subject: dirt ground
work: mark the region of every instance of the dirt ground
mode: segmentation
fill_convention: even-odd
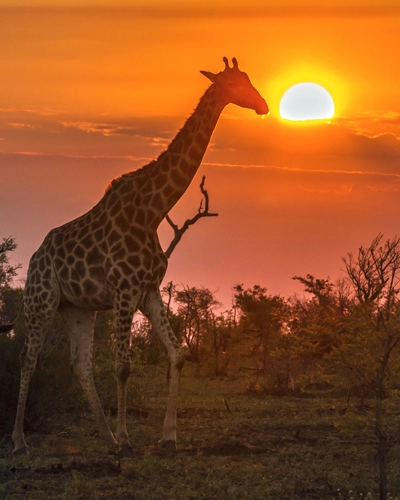
[[[155,368],[137,381],[141,386],[141,400],[130,404],[128,427],[136,456],[130,459],[120,459],[111,453],[98,437],[91,414],[55,415],[41,423],[26,435],[30,456],[12,457],[12,443],[9,435],[0,436],[0,499],[83,499],[150,500],[179,499],[268,499],[275,500],[298,499],[362,499],[370,492],[372,498],[377,498],[377,476],[372,419],[372,404],[359,406],[357,402],[321,394],[279,397],[247,393],[242,380],[199,379],[192,374],[183,376],[178,419],[179,454],[169,455],[158,446],[166,403],[167,391],[164,370]],[[388,457],[389,492],[400,497],[400,447],[393,436]],[[400,406],[397,417],[388,422],[389,435],[395,435],[400,417]],[[112,425],[115,418],[111,413],[110,418]]]

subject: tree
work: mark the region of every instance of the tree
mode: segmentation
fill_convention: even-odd
[[[3,237],[3,241],[0,245],[0,290],[6,287],[10,287],[15,276],[17,276],[17,270],[21,268],[21,263],[13,267],[9,262],[9,257],[8,253],[14,251],[17,247],[17,245],[12,237],[4,238]]]
[[[273,354],[284,339],[288,308],[286,300],[278,295],[268,295],[265,288],[255,284],[252,289],[244,289],[242,285],[235,286],[234,307],[240,312],[239,325],[249,344],[247,348],[253,362],[255,379],[253,385],[257,385],[257,379],[260,374],[266,379],[270,377],[274,386],[281,388],[288,385],[288,370],[282,366],[281,362],[275,358]]]
[[[344,320],[349,311],[349,298],[346,288],[341,279],[334,284],[328,279],[319,279],[309,274],[305,277],[293,277],[304,285],[304,291],[311,295],[311,299],[295,296],[289,299],[291,311],[288,327],[297,360],[297,371],[305,377],[308,372],[312,378],[321,377],[325,367],[325,360],[335,346],[339,345]]]
[[[221,305],[215,298],[213,293],[208,289],[203,287],[199,288],[184,286],[182,290],[175,289],[174,300],[177,306],[177,314],[181,319],[180,328],[181,326],[181,335],[189,351],[189,358],[196,362],[200,362],[201,356],[201,348],[204,343],[204,339],[210,336],[210,333],[213,329],[216,316],[215,309]]]
[[[21,297],[19,292],[15,292],[11,287],[13,280],[17,275],[17,272],[21,267],[20,263],[14,266],[9,263],[9,253],[14,251],[17,247],[17,245],[12,237],[3,238],[3,242],[0,245],[0,325],[5,322],[12,320],[17,317],[21,302]]]
[[[187,219],[180,229],[173,221],[167,213],[166,219],[169,224],[172,228],[174,232],[174,237],[164,254],[169,258],[176,247],[180,241],[184,233],[194,224],[200,219],[206,217],[215,217],[219,214],[209,212],[209,196],[207,191],[204,187],[206,177],[204,175],[200,185],[200,189],[204,199],[204,207],[203,204],[203,200],[201,200],[200,205],[198,211],[196,215],[190,219]]]
[[[350,253],[343,259],[356,301],[354,308],[347,324],[347,335],[343,337],[339,353],[341,362],[357,380],[374,395],[375,401],[374,427],[377,444],[377,458],[379,466],[379,498],[383,500],[387,499],[387,476],[386,467],[388,448],[388,437],[385,422],[385,407],[384,402],[391,392],[393,379],[398,378],[399,370],[393,362],[394,354],[400,342],[400,238],[398,237],[384,241],[382,233],[378,235],[367,248],[360,247],[357,254]]]

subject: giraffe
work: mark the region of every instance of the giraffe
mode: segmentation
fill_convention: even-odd
[[[69,334],[72,365],[86,394],[95,418],[100,436],[121,456],[132,456],[133,449],[128,436],[126,424],[126,390],[130,369],[129,346],[131,324],[134,313],[139,310],[148,318],[167,349],[171,367],[169,392],[161,445],[169,451],[176,452],[176,414],[180,375],[185,359],[182,349],[169,324],[159,288],[167,267],[167,259],[158,241],[157,228],[188,187],[198,169],[220,115],[227,104],[232,103],[264,115],[269,113],[267,103],[253,86],[247,74],[241,71],[234,57],[231,66],[224,56],[225,69],[217,74],[201,71],[212,83],[200,100],[195,110],[164,152],[156,159],[138,170],[124,174],[111,182],[100,201],[84,215],[50,231],[30,260],[24,296],[24,307],[27,333],[21,356],[21,380],[16,418],[12,436],[15,453],[28,453],[23,431],[23,423],[29,384],[46,332],[57,312],[61,315]],[[95,387],[92,372],[92,351],[94,324],[97,311],[113,309],[116,327],[116,367],[118,410],[115,435],[110,431]]]

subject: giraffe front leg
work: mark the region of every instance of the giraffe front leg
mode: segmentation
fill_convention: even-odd
[[[176,423],[177,407],[181,372],[184,365],[185,358],[180,345],[169,323],[162,299],[158,290],[150,293],[143,312],[148,318],[167,349],[171,367],[171,374],[169,394],[167,406],[167,410],[163,426],[163,437],[160,443],[162,447],[171,452],[177,452]]]

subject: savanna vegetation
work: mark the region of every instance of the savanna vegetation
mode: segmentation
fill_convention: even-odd
[[[251,288],[235,285],[233,306],[224,312],[215,293],[206,288],[167,284],[163,291],[171,325],[193,363],[187,363],[183,372],[178,425],[179,455],[170,456],[157,446],[167,399],[168,362],[163,347],[144,318],[136,318],[131,331],[132,374],[129,391],[129,429],[138,457],[134,459],[116,459],[97,436],[90,410],[69,363],[69,341],[61,320],[55,322],[48,335],[31,384],[25,427],[31,456],[11,457],[12,445],[10,436],[16,409],[19,380],[19,355],[25,335],[22,315],[9,336],[0,335],[0,498],[111,499],[323,499],[400,498],[400,448],[398,439],[400,423],[400,238],[387,239],[379,234],[368,247],[362,247],[342,260],[347,274],[338,281],[309,275],[293,277],[305,288],[303,296],[281,297],[256,284]],[[113,367],[113,314],[104,311],[98,315],[95,336],[94,371],[101,400],[111,422],[116,416],[116,386]],[[16,243],[9,237],[0,246],[0,323],[7,323],[18,315],[24,290],[12,286],[18,266],[12,267],[8,258]]]

